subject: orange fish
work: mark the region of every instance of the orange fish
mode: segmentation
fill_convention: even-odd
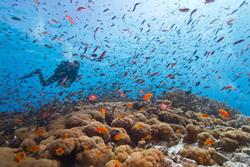
[[[127,106],[127,108],[133,108],[133,104],[132,103],[128,103]]]
[[[213,140],[208,138],[208,139],[205,140],[204,145],[206,145],[210,146],[214,144],[214,141]]]
[[[29,147],[29,152],[34,153],[38,153],[36,152],[40,151],[40,147],[38,145],[34,145]]]
[[[20,126],[21,124],[22,126],[23,122],[20,118],[16,118],[15,120],[15,124]]]
[[[75,23],[74,19],[70,16],[67,15],[65,16],[68,21],[69,21],[71,25],[75,24]]]
[[[199,117],[203,119],[205,118],[209,118],[209,115],[207,114],[199,114]]]
[[[102,115],[105,115],[106,114],[106,110],[104,108],[100,108],[99,111]]]
[[[98,127],[97,126],[96,130],[98,133],[103,134],[107,133],[107,131],[108,131],[106,127],[102,126]]]
[[[19,162],[26,157],[26,156],[25,152],[21,151],[23,152],[18,152],[15,157],[15,161],[18,162]]]
[[[115,160],[114,167],[121,167],[121,162],[119,160]]]
[[[220,117],[224,118],[225,119],[229,119],[231,117],[229,112],[223,109],[220,109],[219,112]]]
[[[64,153],[64,149],[62,147],[58,147],[55,152],[57,154],[55,155],[62,156]]]
[[[152,98],[153,94],[152,93],[148,93],[144,95],[143,98],[144,101],[148,101]]]

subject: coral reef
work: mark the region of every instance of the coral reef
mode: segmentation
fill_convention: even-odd
[[[199,165],[214,165],[215,163],[214,159],[213,158],[213,154],[215,151],[215,150],[211,148],[207,149],[197,148],[199,147],[194,147],[190,146],[190,147],[185,148],[182,150],[181,151],[181,155],[187,158],[195,160]]]
[[[84,101],[57,103],[43,106],[38,112],[14,113],[0,113],[0,166],[7,167],[33,167],[43,167],[47,166],[56,167],[76,167],[81,166],[86,167],[90,166],[97,167],[183,167],[212,166],[210,165],[218,166],[231,167],[239,165],[249,167],[250,145],[250,126],[249,119],[235,110],[229,108],[223,104],[216,101],[179,91],[166,94],[166,99],[151,101],[123,101],[85,103],[83,106]],[[217,113],[220,108],[227,110],[233,116],[229,119],[224,119]]]

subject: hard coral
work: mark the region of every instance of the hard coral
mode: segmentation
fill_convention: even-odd
[[[126,129],[128,131],[130,130],[135,123],[135,121],[133,119],[126,117],[122,118],[117,118],[112,121],[111,124],[112,127],[118,127]]]
[[[163,153],[156,149],[151,149],[142,151],[134,152],[131,155],[130,153],[130,158],[126,159],[123,164],[122,166],[127,167],[161,167],[165,165],[165,162]]]
[[[241,127],[242,131],[249,133],[250,133],[250,126],[243,126]]]
[[[120,145],[122,146],[117,146],[119,147],[115,148],[114,154],[115,152],[114,159],[115,159],[119,160],[121,162],[126,161],[124,160],[128,159],[130,154],[134,152],[133,151],[129,145]]]
[[[56,138],[64,138],[62,139],[73,137],[73,138],[77,138],[83,135],[83,132],[78,128],[70,128],[72,129],[67,129],[59,130],[56,135]]]
[[[135,114],[134,114],[127,116],[136,122],[146,122],[147,120],[147,119],[143,113],[137,113]]]
[[[88,114],[78,112],[73,114],[72,114],[68,116],[65,123],[66,123],[66,127],[69,128],[80,126],[84,126],[88,124],[91,120],[92,117]]]
[[[159,119],[155,117],[150,119],[149,119],[144,123],[150,124],[148,125],[152,125],[157,124],[162,122],[158,120]]]
[[[60,156],[62,156],[60,155],[58,155],[56,151],[57,151],[57,149],[61,148],[63,150],[63,154],[62,155],[67,155],[71,154],[75,147],[75,142],[73,138],[68,138],[66,139],[57,139],[55,140],[46,147],[46,150],[48,150],[50,154],[50,157],[53,158]]]
[[[187,133],[184,137],[184,142],[189,143],[191,144],[196,142],[197,140],[198,133],[201,131],[200,129],[192,124],[190,124],[186,126],[186,129]]]
[[[231,152],[235,151],[238,147],[239,146],[239,142],[236,140],[225,137],[223,137],[220,142],[222,149],[223,150],[229,152]]]
[[[180,151],[181,155],[187,158],[195,160],[199,165],[214,165],[215,163],[215,162],[212,157],[212,156],[215,151],[215,150],[211,148],[207,149],[203,149],[198,147],[194,147],[190,146],[191,147],[187,147]]]
[[[97,142],[93,141],[95,140],[87,136],[82,136],[78,138],[76,138],[74,139],[75,143],[75,148],[76,152],[79,152],[90,149],[94,147],[95,147],[96,143]]]
[[[245,144],[250,143],[250,134],[245,132],[243,132],[239,130],[229,130],[227,131],[222,133],[221,136],[222,137],[230,138],[231,139],[235,140],[239,142],[239,144],[243,145],[247,145]]]
[[[16,149],[12,149],[7,147],[0,147],[0,166],[3,167],[16,167],[17,165],[15,161],[14,161]]]
[[[111,138],[117,145],[121,145],[130,144],[131,140],[129,135],[127,133],[125,129],[121,128],[113,128],[110,133],[111,134]]]
[[[97,121],[102,122],[102,124],[105,120],[105,114],[100,112],[101,111],[95,110],[88,110],[87,113],[88,114],[94,119]]]
[[[28,128],[20,128],[16,130],[15,129],[15,134],[20,141],[22,141],[28,136],[29,136],[30,133],[30,129]]]
[[[60,163],[59,162],[55,160],[43,159],[39,159],[37,160],[33,158],[29,157],[26,158],[18,164],[18,167],[59,167],[60,165]]]
[[[65,127],[65,118],[62,116],[61,116],[57,118],[52,121],[51,120],[48,126],[48,130],[55,130],[64,129]]]
[[[178,143],[178,139],[170,125],[166,123],[158,123],[160,124],[155,124],[151,126],[152,130],[153,136],[154,137],[159,140],[163,140],[169,142],[177,144]]]
[[[114,154],[112,151],[113,150],[109,148],[103,143],[96,145],[96,147],[88,150],[86,150],[80,153],[78,153],[76,159],[78,163],[79,164],[83,166],[94,166],[103,167],[107,162],[111,160]]]
[[[131,134],[132,140],[137,141],[138,141],[148,136],[149,135],[151,135],[151,129],[150,125],[146,124],[142,122],[138,122],[132,127],[131,131],[132,135]]]
[[[33,139],[27,138],[20,144],[20,148],[21,147],[25,150],[34,145],[36,145],[36,143]]]
[[[106,125],[96,121],[89,123],[84,129],[84,131],[87,135],[91,137],[94,136],[100,136],[104,138],[104,140],[109,140],[110,136],[109,135],[109,131],[112,129]]]
[[[187,119],[176,114],[165,111],[162,111],[159,116],[159,120],[163,122],[175,124],[179,124],[184,125],[184,126],[188,124],[190,122]]]
[[[202,132],[198,134],[197,138],[199,146],[208,145],[214,145],[212,144],[214,143],[209,144],[206,144],[207,139],[208,140],[211,140],[213,142],[215,141],[215,138],[210,133],[206,132]]]

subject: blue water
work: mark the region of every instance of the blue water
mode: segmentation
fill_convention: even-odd
[[[243,114],[250,115],[250,49],[250,0],[235,1],[217,0],[211,3],[205,3],[201,0],[172,0],[168,1],[164,0],[77,0],[0,0],[0,7],[0,107],[0,111],[20,111],[31,110],[56,99],[64,100],[71,92],[80,92],[74,98],[86,99],[87,95],[94,94],[98,96],[111,94],[118,89],[126,94],[126,98],[141,99],[140,89],[154,94],[155,99],[165,91],[177,89],[190,90],[194,93],[224,102],[230,106],[240,110]],[[69,88],[60,87],[55,84],[48,87],[42,87],[36,77],[23,81],[16,79],[40,67],[46,77],[52,75],[55,68],[63,60],[81,60],[80,74],[84,77]],[[81,58],[87,45],[86,57],[90,55],[98,45],[97,55],[99,56],[104,51],[108,52],[101,61],[92,61],[87,58]],[[75,24],[71,25],[66,16],[71,16]],[[226,86],[232,86],[231,90],[221,90]],[[146,81],[142,83],[137,83],[138,78]],[[174,75],[174,79],[167,77],[169,74]],[[76,11],[80,7],[84,7],[84,10]],[[245,40],[237,44],[233,44],[240,40]],[[182,11],[186,8],[186,13]]]

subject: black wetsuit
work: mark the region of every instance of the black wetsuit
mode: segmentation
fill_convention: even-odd
[[[81,62],[77,61],[72,62],[64,61],[63,62],[59,64],[57,68],[55,70],[53,75],[46,80],[40,69],[38,69],[31,73],[19,79],[24,79],[37,75],[39,76],[39,79],[42,86],[48,86],[56,82],[60,85],[65,87],[69,87],[77,78],[78,76],[78,72],[80,67],[80,63]]]
[[[55,70],[53,75],[46,80],[40,70],[38,74],[42,86],[46,86],[50,85],[55,82],[58,82],[59,85],[65,86],[69,86],[77,79],[77,75],[79,70],[79,64],[75,64],[74,62],[69,62],[63,61]]]

